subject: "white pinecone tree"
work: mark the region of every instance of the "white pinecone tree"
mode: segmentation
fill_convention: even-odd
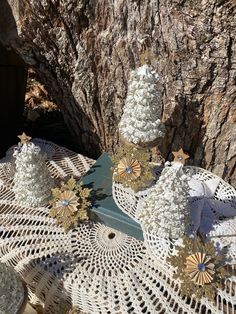
[[[182,164],[174,162],[171,167],[166,166],[163,170],[161,175],[155,186],[152,189],[149,195],[142,203],[139,212],[139,220],[143,230],[157,235],[161,237],[172,238],[179,238],[187,231],[190,222],[189,205],[188,201],[189,193],[189,187],[187,179],[183,172]]]
[[[14,183],[13,189],[15,194],[16,199],[20,204],[25,205],[38,206],[47,204],[49,199],[51,195],[51,189],[53,186],[53,181],[50,175],[46,165],[46,155],[42,153],[40,147],[36,146],[33,142],[29,142],[24,144],[20,144],[15,150],[13,154],[15,158],[16,170],[13,181]]]
[[[149,65],[145,64],[132,72],[128,84],[128,91],[126,101],[123,109],[123,113],[119,125],[119,131],[125,140],[135,144],[152,142],[158,138],[164,137],[165,131],[164,125],[161,121],[161,95],[159,81],[159,77],[155,70]]]

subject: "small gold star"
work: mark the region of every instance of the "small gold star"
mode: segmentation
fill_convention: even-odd
[[[152,64],[152,63],[156,58],[156,56],[151,52],[147,50],[145,51],[140,55],[140,59],[141,65],[148,64]]]
[[[17,136],[21,141],[21,144],[27,144],[31,139],[32,138],[28,136],[23,132],[22,134]]]
[[[189,155],[185,154],[182,148],[180,150],[176,152],[172,152],[172,153],[174,156],[174,162],[178,162],[183,164],[184,165],[186,161],[189,157]]]

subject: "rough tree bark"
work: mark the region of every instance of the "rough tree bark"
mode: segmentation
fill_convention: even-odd
[[[0,39],[5,45],[10,46],[20,54],[26,62],[35,68],[56,102],[61,106],[65,120],[74,136],[87,153],[97,154],[102,150],[113,150],[118,142],[117,125],[120,119],[127,90],[127,82],[130,70],[140,65],[139,60],[140,53],[146,49],[156,54],[158,63],[156,67],[164,81],[163,102],[163,119],[168,131],[160,150],[162,157],[170,158],[170,152],[182,146],[191,156],[191,163],[202,166],[221,176],[233,184],[236,184],[236,134],[235,75],[236,71],[235,18],[236,4],[234,0],[132,0],[128,1],[120,0],[1,0],[0,14],[11,15],[11,23],[5,24],[5,30],[0,29]]]

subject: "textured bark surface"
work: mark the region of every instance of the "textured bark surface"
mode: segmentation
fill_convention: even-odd
[[[5,19],[11,15],[11,21],[4,30],[0,29],[0,40],[14,49],[23,57],[26,63],[32,65],[39,73],[42,81],[63,111],[65,120],[74,136],[85,152],[91,155],[97,154],[102,150],[113,150],[118,142],[117,125],[120,119],[127,90],[127,82],[130,70],[140,65],[139,57],[141,52],[146,49],[156,54],[157,62],[156,68],[162,77],[164,85],[163,98],[163,120],[168,132],[160,147],[162,157],[170,159],[170,152],[182,146],[190,155],[192,164],[200,165],[223,177],[234,185],[236,184],[236,106],[235,102],[236,90],[235,84],[236,62],[235,32],[236,26],[236,4],[234,0],[175,0],[135,0],[131,1],[114,0],[1,0],[0,8],[5,14]]]

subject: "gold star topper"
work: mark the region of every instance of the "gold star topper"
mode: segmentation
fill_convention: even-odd
[[[140,61],[141,65],[148,64],[152,64],[152,66],[155,61],[156,61],[157,57],[150,51],[147,50],[143,52],[140,56]]]
[[[21,144],[27,144],[31,139],[32,138],[28,136],[23,132],[22,134],[17,136],[21,141]]]
[[[178,162],[183,164],[184,165],[186,161],[189,157],[189,155],[185,154],[182,148],[180,150],[176,152],[172,152],[172,153],[174,156],[174,162]]]

